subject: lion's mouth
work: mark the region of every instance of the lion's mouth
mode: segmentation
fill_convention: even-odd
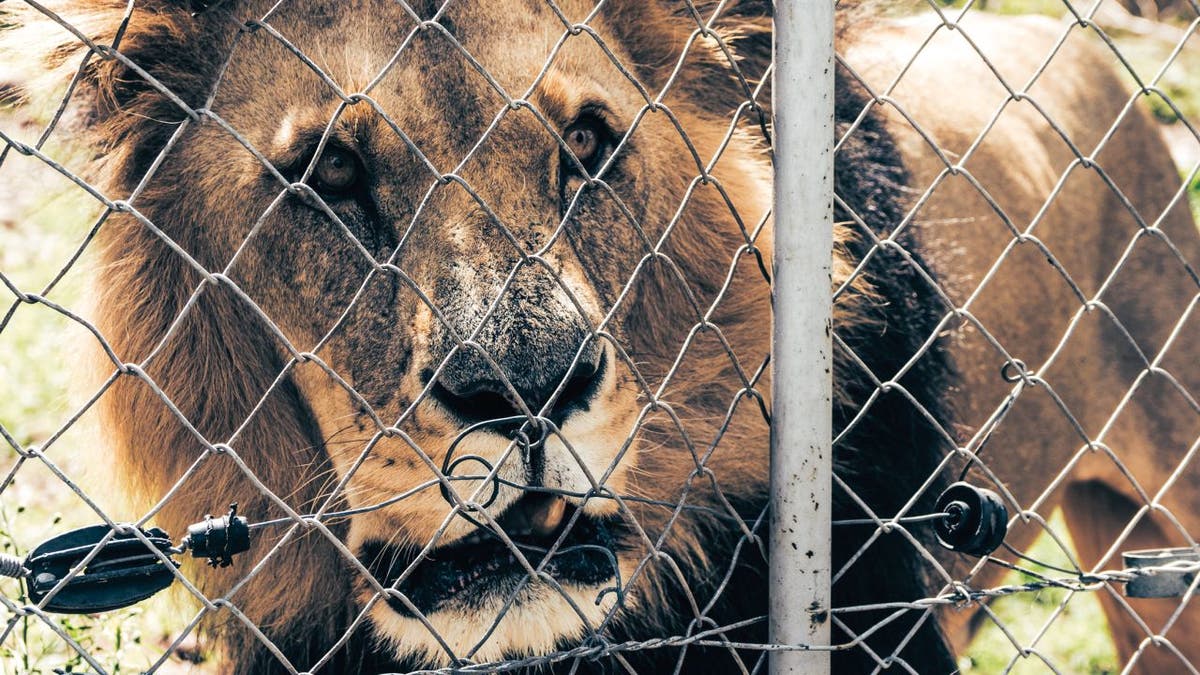
[[[478,609],[490,601],[520,603],[533,582],[526,568],[519,560],[511,545],[488,527],[480,527],[466,537],[429,551],[411,573],[396,585],[396,580],[418,559],[420,551],[410,546],[397,546],[378,541],[367,542],[360,550],[359,559],[385,587],[394,586],[424,615],[449,607]],[[495,521],[535,571],[539,568],[562,586],[594,587],[616,579],[615,556],[616,545],[611,523],[585,515],[560,497],[541,494],[530,494],[519,499]],[[409,607],[399,598],[388,597],[389,607],[404,616],[414,616]],[[553,523],[545,521],[546,509],[556,512]]]

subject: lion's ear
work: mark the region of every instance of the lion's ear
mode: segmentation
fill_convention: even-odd
[[[747,99],[747,86],[751,91],[767,76],[772,57],[772,3],[768,0],[739,0],[723,2],[712,0],[685,2],[681,0],[617,0],[606,5],[604,13],[605,23],[632,55],[636,72],[643,83],[655,94],[666,85],[683,53],[688,50],[671,88],[695,100],[704,101],[707,108],[717,106],[731,110]],[[765,108],[770,102],[770,93],[766,89],[756,98]],[[713,35],[696,34],[703,26],[710,26]]]
[[[155,125],[165,134],[170,132],[172,124],[145,125],[143,121],[178,122],[187,116],[186,108],[200,105],[205,99],[222,51],[220,41],[210,39],[220,19],[215,11],[202,11],[194,0],[155,0],[133,3],[122,0],[42,0],[39,7],[11,2],[0,5],[0,63],[4,63],[4,88],[17,99],[36,108],[57,106],[73,84],[69,109],[92,139],[103,146],[131,140],[128,135]],[[222,27],[229,27],[228,16]]]

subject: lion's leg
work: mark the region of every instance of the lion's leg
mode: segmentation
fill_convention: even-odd
[[[1187,672],[1188,668],[1171,646],[1152,640],[1152,633],[1160,633],[1181,602],[1182,598],[1146,599],[1119,597],[1112,592],[1102,591],[1098,594],[1123,665],[1137,654],[1133,673],[1152,674]],[[1139,505],[1114,488],[1098,480],[1075,483],[1067,487],[1063,508],[1070,533],[1085,569],[1092,566],[1104,556],[1139,510]],[[1200,606],[1194,598],[1180,616],[1163,635],[1194,668],[1200,665]],[[1148,517],[1143,517],[1138,526],[1119,547],[1122,551],[1185,545],[1180,534]],[[1122,562],[1118,555],[1105,562],[1106,570],[1121,566]]]

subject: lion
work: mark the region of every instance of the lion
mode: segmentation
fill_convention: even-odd
[[[106,351],[96,362],[107,455],[138,508],[173,533],[231,501],[262,527],[230,568],[184,567],[206,599],[202,617],[227,672],[404,672],[515,660],[532,671],[744,672],[756,669],[766,631],[771,229],[770,2],[567,1],[504,2],[65,0],[12,6],[0,41],[23,69],[22,97],[74,87],[65,121],[92,151],[82,171],[113,211],[96,234],[95,321]],[[1026,83],[1064,31],[1047,22],[973,17],[962,26],[994,61],[996,74],[952,33],[934,38],[885,100],[883,92],[929,28],[916,20],[875,22],[843,9],[839,25],[834,280],[836,521],[930,513],[940,491],[959,476],[999,490],[1016,516],[1008,543],[1020,551],[1041,531],[1039,516],[1062,504],[1084,569],[1115,564],[1110,548],[1190,543],[1199,483],[1174,473],[1197,439],[1195,304],[1200,243],[1165,147],[1147,114],[1129,100],[1106,54],[1075,30],[1025,96],[1011,97],[999,82]],[[922,673],[952,672],[979,615],[912,604],[962,580],[978,588],[997,581],[997,569],[939,548],[927,526],[897,523],[888,528],[835,527],[834,608],[883,603],[889,610],[812,615],[834,623],[836,672],[869,672],[889,658]],[[1166,672],[1200,651],[1187,641],[1151,641],[1178,603],[1101,594],[1120,652],[1149,672]],[[1167,637],[1197,624],[1191,609],[1175,620]]]

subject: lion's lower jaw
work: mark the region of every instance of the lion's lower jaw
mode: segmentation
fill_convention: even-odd
[[[505,602],[502,598],[490,600],[478,607],[447,607],[426,615],[427,625],[418,618],[402,616],[383,602],[378,602],[370,613],[376,636],[387,650],[397,659],[425,661],[430,667],[446,667],[453,661],[446,647],[458,658],[477,663],[532,657],[550,653],[564,644],[580,640],[592,628],[599,626],[617,601],[616,592],[603,592],[608,586],[562,586],[560,590],[544,583],[534,583],[523,591],[501,617]]]

